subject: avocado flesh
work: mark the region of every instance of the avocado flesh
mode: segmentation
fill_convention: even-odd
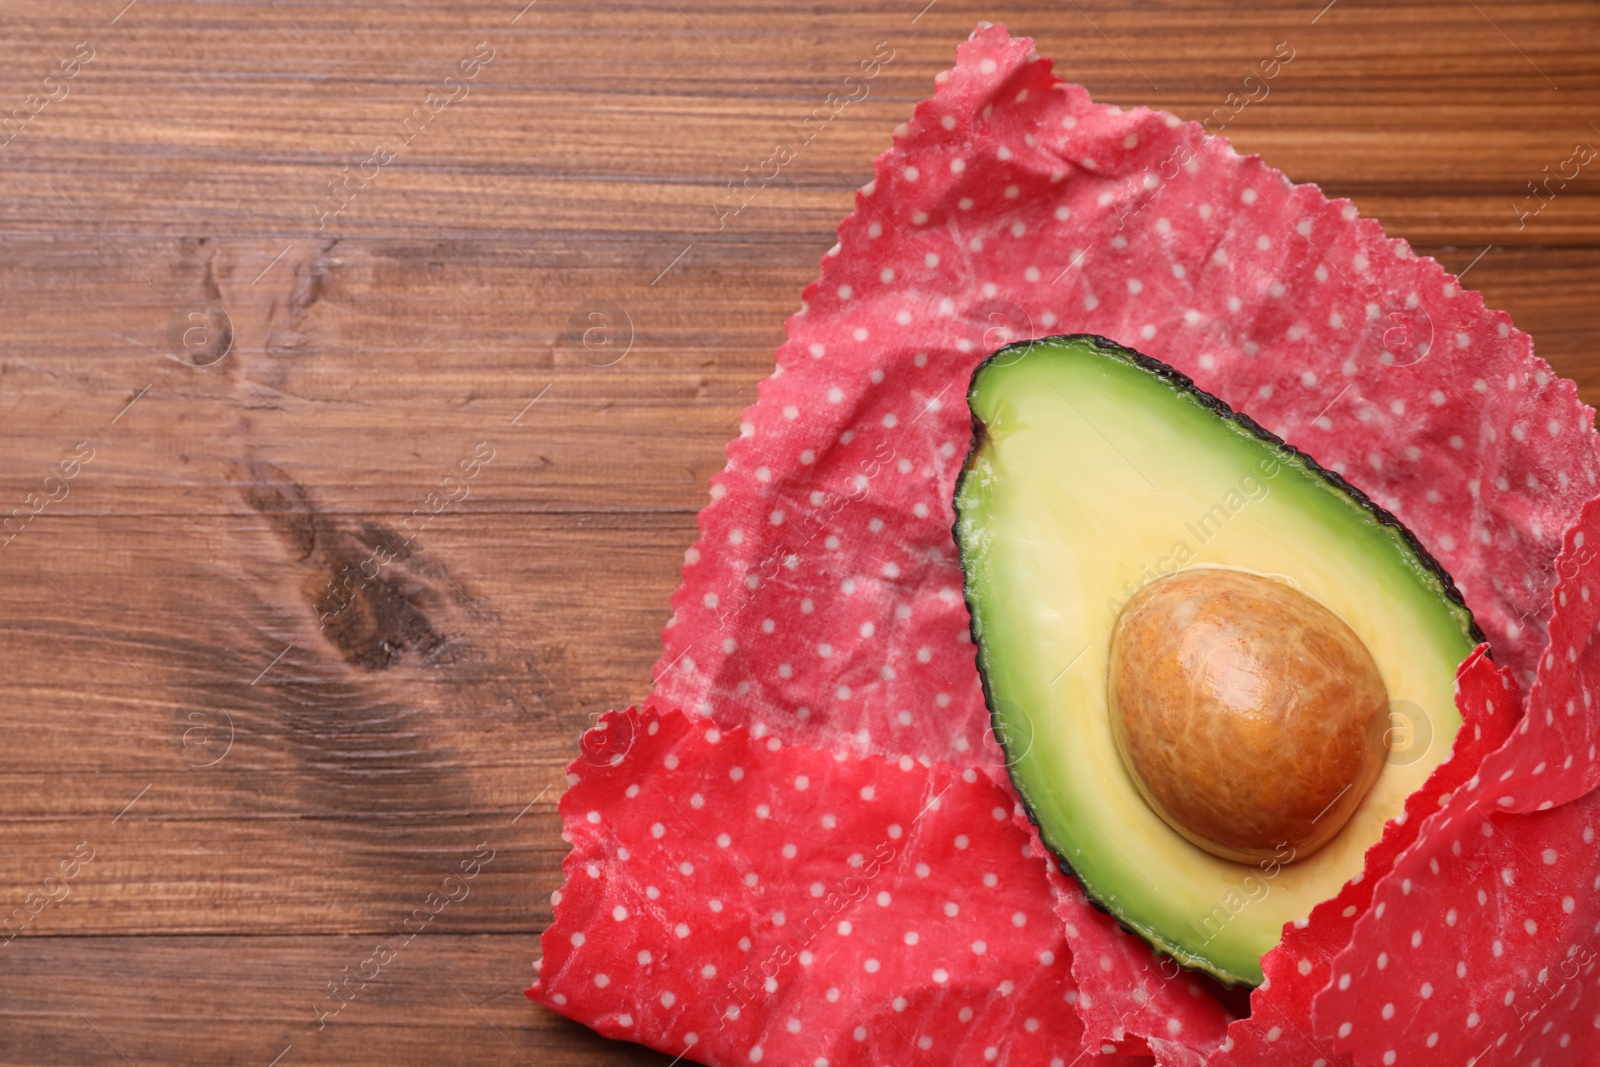
[[[1261,956],[1279,941],[1284,923],[1303,917],[1362,870],[1365,852],[1450,750],[1461,721],[1454,702],[1454,672],[1477,644],[1477,631],[1453,584],[1392,517],[1165,366],[1097,337],[1073,336],[1008,346],[979,366],[968,392],[976,436],[955,496],[957,538],[985,693],[1016,785],[1049,846],[1101,906],[1156,947],[1229,983],[1261,983]],[[1432,745],[1414,762],[1390,761],[1340,833],[1314,854],[1292,863],[1241,864],[1213,856],[1182,838],[1146,805],[1117,752],[1110,725],[1106,684],[1109,641],[1117,611],[1140,583],[1181,566],[1232,567],[1286,580],[1343,618],[1370,649],[1392,701],[1408,701],[1426,717]]]

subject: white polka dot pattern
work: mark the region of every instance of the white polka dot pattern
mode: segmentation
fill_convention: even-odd
[[[1480,774],[1493,790],[1492,804],[1499,810],[1511,812],[1546,810],[1585,795],[1600,785],[1600,709],[1592,706],[1600,688],[1600,584],[1600,503],[1598,499],[1585,508],[1579,522],[1565,533],[1563,551],[1553,567],[1558,578],[1548,646],[1539,662],[1537,677],[1529,695],[1527,712],[1514,742],[1485,760]]]
[[[1099,106],[1031,55],[1031,42],[982,28],[878,164],[777,353],[777,373],[762,384],[701,518],[658,666],[657,695],[680,706],[839,749],[993,765],[952,538],[951,492],[971,435],[963,392],[976,362],[1005,341],[1055,332],[1100,332],[1166,361],[1343,475],[1402,518],[1458,580],[1503,663],[1527,683],[1543,644],[1560,535],[1600,482],[1593,414],[1498,311],[1354,211],[1157,111]]]
[[[1591,1063],[1600,1017],[1596,964],[1600,957],[1600,851],[1593,844],[1600,821],[1600,793],[1593,792],[1550,811],[1508,815],[1497,812],[1494,783],[1478,778],[1430,820],[1418,845],[1401,857],[1375,892],[1376,906],[1358,922],[1351,944],[1333,959],[1334,982],[1314,1001],[1315,1030],[1336,1051],[1355,1055],[1357,1062],[1444,1063],[1478,1066]],[[1389,1015],[1390,1002],[1404,1006],[1403,1015]]]
[[[1568,534],[1600,480],[1593,414],[1500,312],[1356,212],[1159,112],[1108,108],[1054,77],[1027,40],[982,27],[877,165],[804,302],[702,512],[658,665],[657,695],[768,740],[1001,771],[975,673],[950,526],[950,494],[970,437],[962,391],[976,362],[1005,341],[1063,331],[1104,333],[1169,363],[1346,478],[1403,520],[1454,575],[1504,666],[1533,689],[1528,733],[1512,736],[1490,764],[1507,775],[1502,793],[1483,776],[1455,794],[1507,812],[1484,824],[1533,839],[1550,820],[1575,821],[1593,800],[1595,717],[1589,709],[1593,616],[1556,602],[1590,591],[1572,572],[1600,577]],[[1525,888],[1532,873],[1507,862],[1490,880],[1431,835],[1396,860],[1388,856],[1300,928],[1291,925],[1256,998],[1258,1018],[1234,1026],[1216,1062],[1297,1062],[1294,1041],[1361,1051],[1361,1062],[1457,1062],[1442,1052],[1498,1014],[1487,1000],[1435,1030],[1413,1023],[1459,1002],[1441,991],[1491,980],[1504,957],[1549,950],[1554,967],[1595,893],[1573,880],[1564,842],[1531,853],[1557,893],[1541,904]],[[1180,1017],[1139,1012],[1136,960],[1091,949],[1120,940],[1098,911],[1076,923],[1062,906],[1081,977],[1109,962],[1103,981],[1125,999],[1109,1017],[1173,1063],[1193,1058]],[[1347,984],[1326,962],[1352,928],[1357,939],[1338,956],[1364,976]],[[1433,955],[1443,930],[1485,955]],[[1001,939],[992,933],[965,945],[965,959],[990,959]],[[1436,823],[1409,810],[1389,844]],[[1074,1006],[1094,1023],[1100,989],[1086,986]],[[1539,1041],[1564,1050],[1571,1034],[1542,1024]],[[1415,986],[1390,997],[1373,995],[1405,977]],[[1514,688],[1503,687],[1505,720],[1519,707]],[[1476,893],[1481,914],[1467,920],[1461,898]],[[1322,988],[1314,1029],[1304,1004]],[[1504,1049],[1536,1041],[1504,1031]],[[1480,677],[1462,693],[1492,690]]]
[[[543,935],[539,979],[529,996],[603,1033],[710,1064],[827,1062],[835,1067],[880,1067],[885,1064],[993,1062],[1014,1067],[1103,1061],[1083,1046],[1068,953],[1036,847],[1024,827],[989,815],[1012,798],[987,776],[880,760],[843,760],[804,746],[777,746],[747,729],[715,729],[680,712],[608,712],[606,730],[633,738],[626,752],[598,766],[583,763],[559,806],[573,839],[554,923]],[[954,838],[980,825],[963,849]]]
[[[1152,1048],[1161,1064],[1201,1064],[1223,1040],[1232,1014],[1205,988],[1201,979],[1158,954],[1088,902],[1077,883],[1062,876],[1054,909],[1066,932],[1080,993],[1076,1005],[1088,1043],[1141,1038]]]

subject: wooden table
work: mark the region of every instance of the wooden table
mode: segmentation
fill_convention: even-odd
[[[720,454],[869,165],[978,20],[1004,21],[1104,100],[1204,117],[1284,40],[1297,58],[1227,130],[1240,149],[1344,196],[1507,308],[1554,365],[1600,402],[1600,162],[1520,224],[1514,205],[1580,141],[1600,146],[1600,20],[1594,3],[1382,3],[1090,2],[808,4],[483,2],[73,0],[0,9],[0,110],[19,107],[0,155],[0,505],[38,513],[1,534],[0,915],[22,916],[0,947],[0,1061],[7,1063],[665,1064],[667,1058],[606,1042],[523,999],[564,852],[555,804],[578,733],[595,713],[645,697],[671,590]],[[720,230],[713,204],[879,40],[895,59],[784,175]],[[329,984],[342,982],[480,846],[494,856],[452,903],[332,1016]]]

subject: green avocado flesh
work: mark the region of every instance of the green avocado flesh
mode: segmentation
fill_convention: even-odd
[[[1157,948],[1230,984],[1262,982],[1261,957],[1279,941],[1284,924],[1303,917],[1362,870],[1365,852],[1449,751],[1461,721],[1454,702],[1454,672],[1476,645],[1476,627],[1450,580],[1392,517],[1368,504],[1341,482],[1161,364],[1100,338],[1074,335],[1012,345],[994,354],[974,373],[968,399],[974,418],[974,444],[955,494],[956,532],[986,695],[1013,779],[1047,843],[1095,901]],[[1376,782],[1342,830],[1324,847],[1293,862],[1239,863],[1213,856],[1177,834],[1143,800],[1112,739],[1106,680],[1110,639],[1119,609],[1146,581],[1194,565],[1235,568],[1286,581],[1342,617],[1369,649],[1413,746],[1402,758],[1394,746]]]

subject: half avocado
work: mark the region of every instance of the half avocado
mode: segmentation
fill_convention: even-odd
[[[1154,946],[1228,983],[1261,983],[1261,957],[1279,941],[1284,923],[1303,917],[1362,870],[1365,852],[1449,752],[1461,721],[1454,702],[1455,670],[1482,639],[1451,580],[1398,521],[1343,481],[1165,365],[1100,337],[1077,334],[1003,347],[977,368],[969,388],[974,441],[955,494],[956,532],[986,698],[1015,784],[1049,846],[1094,901]],[[1379,716],[1381,748],[1338,832],[1309,850],[1240,860],[1195,843],[1151,797],[1167,784],[1134,774],[1118,710],[1113,638],[1128,606],[1173,577],[1210,573],[1284,592],[1365,648],[1387,705]],[[1277,783],[1255,780],[1274,772],[1248,744],[1232,753],[1196,744],[1189,735],[1163,739],[1158,716],[1153,737],[1181,778],[1184,760],[1235,759],[1215,781],[1259,787],[1250,797],[1279,796]],[[1176,623],[1144,627],[1156,642],[1188,623],[1195,601],[1180,598]],[[1248,604],[1240,618],[1256,626],[1264,615]],[[1145,659],[1140,678],[1160,678]],[[1205,777],[1187,787],[1204,795]]]

